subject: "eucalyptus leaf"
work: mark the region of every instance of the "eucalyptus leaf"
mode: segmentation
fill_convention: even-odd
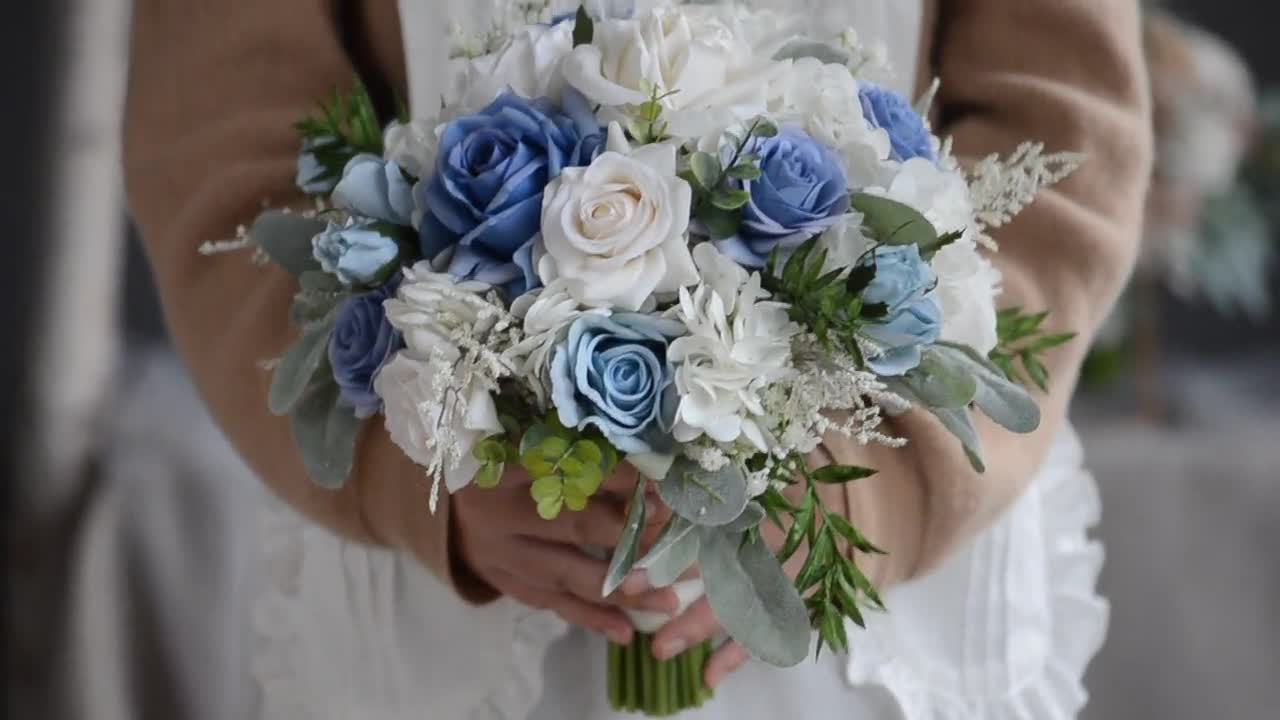
[[[719,526],[727,524],[736,519],[742,513],[748,502],[745,475],[737,465],[730,464],[715,472],[709,472],[696,463],[684,457],[676,457],[665,478],[657,483],[658,492],[662,499],[675,513],[695,524],[703,526]]]
[[[840,48],[827,43],[801,39],[795,39],[784,44],[774,55],[773,60],[797,60],[807,58],[814,58],[825,64],[847,65],[852,60],[848,52]]]
[[[315,483],[329,489],[337,489],[345,484],[353,466],[356,437],[361,423],[352,410],[338,403],[338,389],[335,383],[329,381],[308,393],[291,413],[291,425],[293,434],[308,474]]]
[[[623,532],[615,548],[607,571],[602,590],[602,597],[608,597],[620,586],[634,565],[639,547],[639,538],[645,523],[645,495],[646,482],[638,481],[632,496]]]
[[[272,210],[259,214],[247,233],[255,246],[262,250],[272,261],[293,275],[298,275],[311,270],[320,271],[320,266],[313,256],[312,238],[326,228],[326,223],[320,220],[277,210]]]
[[[1020,386],[1010,381],[997,366],[971,348],[959,344],[941,343],[936,348],[937,352],[954,357],[958,362],[967,363],[969,370],[978,383],[978,389],[973,403],[994,421],[1012,432],[1029,433],[1037,429],[1041,418],[1040,409],[1032,397]]]
[[[918,211],[905,204],[886,198],[865,193],[853,193],[851,197],[851,205],[853,209],[863,214],[863,227],[873,239],[883,244],[900,246],[915,245],[926,248],[938,242],[938,233],[931,223]]]
[[[330,325],[326,324],[306,330],[301,337],[286,353],[273,370],[268,396],[268,406],[273,414],[284,415],[291,411],[299,402],[323,366],[327,367],[326,358],[328,343],[332,330]]]
[[[646,571],[649,583],[654,587],[666,587],[675,582],[697,559],[700,537],[695,525],[677,515],[673,515],[647,554],[636,563],[635,567]]]
[[[788,667],[799,664],[807,656],[810,640],[810,627],[808,613],[802,600],[776,558],[759,539],[743,543],[740,535],[717,528],[704,528],[701,532],[698,560],[708,599],[717,619],[730,635],[754,656],[775,666]]]
[[[924,351],[919,366],[906,375],[904,380],[912,389],[915,395],[929,408],[961,409],[967,407],[974,399],[978,391],[978,381],[972,373],[969,363],[936,347],[930,347]]]
[[[720,183],[722,168],[719,159],[710,153],[699,151],[693,153],[689,158],[690,169],[699,186],[704,190],[710,192]]]

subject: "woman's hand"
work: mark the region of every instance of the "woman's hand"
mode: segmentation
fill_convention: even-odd
[[[470,486],[452,496],[458,557],[471,572],[498,591],[532,607],[551,610],[567,622],[601,633],[617,644],[629,644],[633,634],[632,625],[619,607],[673,613],[678,609],[678,599],[670,589],[649,589],[642,576],[633,573],[614,594],[605,599],[600,595],[609,562],[583,553],[582,547],[614,548],[625,523],[626,502],[634,489],[637,476],[633,468],[623,463],[582,512],[564,511],[554,520],[541,519],[530,496],[530,478],[521,468],[508,468],[499,486],[490,490]],[[642,544],[650,544],[670,515],[660,502],[650,498]]]

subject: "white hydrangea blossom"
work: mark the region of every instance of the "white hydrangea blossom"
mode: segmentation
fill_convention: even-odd
[[[790,375],[790,339],[800,328],[789,319],[785,305],[768,301],[758,273],[749,274],[707,242],[695,247],[694,258],[703,282],[692,292],[682,288],[674,315],[688,327],[689,334],[670,343],[669,358],[676,366],[675,382],[680,398],[673,434],[677,442],[690,442],[704,435],[723,443],[732,443],[742,436],[760,451],[768,450],[771,444],[759,424],[764,412],[760,397],[766,388]]]

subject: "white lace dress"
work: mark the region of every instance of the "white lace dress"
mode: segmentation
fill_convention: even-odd
[[[830,653],[785,672],[753,662],[728,678],[707,707],[682,715],[688,720],[818,718],[937,720],[1065,720],[1075,717],[1087,698],[1080,677],[1104,637],[1109,606],[1094,591],[1103,550],[1085,534],[1098,518],[1098,498],[1093,480],[1082,468],[1082,452],[1074,433],[1064,430],[1027,491],[1004,517],[932,574],[886,593],[890,613],[870,616],[866,632],[850,628],[852,651],[847,657]],[[505,599],[480,609],[466,606],[409,556],[348,543],[277,505],[265,512],[264,545],[269,583],[254,612],[260,647],[253,670],[263,690],[264,719],[473,720],[601,720],[614,717],[604,696],[604,641],[568,627],[549,613],[531,611]],[[485,0],[400,0],[414,105],[423,106],[439,97],[438,79],[429,73],[444,57],[441,17],[465,23],[484,19]],[[830,0],[815,21],[856,25],[864,39],[891,38],[889,59],[900,78],[913,78],[921,9],[918,0]]]

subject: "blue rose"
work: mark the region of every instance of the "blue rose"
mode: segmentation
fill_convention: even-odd
[[[881,348],[880,354],[867,356],[867,366],[881,376],[901,376],[920,364],[922,346],[938,341],[942,316],[941,309],[933,297],[936,279],[930,267],[921,257],[916,245],[878,247],[862,264],[874,264],[875,276],[863,293],[864,303],[884,305],[885,314],[864,327],[863,332]]]
[[[834,224],[849,208],[848,185],[843,163],[836,153],[798,130],[784,129],[772,137],[751,139],[744,149],[758,156],[761,178],[736,182],[751,195],[743,210],[736,236],[716,242],[720,250],[743,266],[753,268],[763,267],[768,256],[777,248],[792,249]]]
[[[389,283],[374,290],[345,300],[337,309],[335,326],[328,345],[328,357],[343,403],[353,408],[357,417],[366,418],[376,414],[382,408],[382,399],[373,391],[373,382],[377,373],[396,351],[403,347],[402,335],[386,320],[383,302],[394,295],[394,285]]]
[[[342,178],[333,189],[331,199],[334,206],[356,215],[397,225],[410,226],[413,210],[412,186],[399,166],[372,154],[362,153],[352,158],[344,168]]]
[[[539,232],[542,197],[546,185],[566,167],[588,164],[604,138],[583,97],[566,90],[562,110],[546,99],[528,100],[509,92],[500,96],[481,112],[451,121],[442,133],[435,173],[415,190],[418,206],[426,212],[419,229],[422,255],[456,278],[482,281],[503,288],[513,297],[524,293],[531,285],[515,258]]]
[[[671,446],[670,432],[677,403],[672,367],[667,358],[668,344],[686,331],[681,323],[649,315],[620,313],[609,317],[596,314],[584,314],[571,323],[567,338],[556,350],[551,364],[552,400],[564,425],[582,430],[591,426],[597,427],[615,447],[626,453],[665,451]]]
[[[902,95],[864,81],[860,87],[859,96],[865,118],[871,127],[886,130],[891,143],[891,159],[903,161],[918,157],[936,161],[937,157],[933,144],[933,138],[923,119]]]
[[[387,272],[389,266],[399,258],[400,248],[393,234],[394,229],[379,223],[353,220],[343,224],[330,222],[326,229],[313,238],[313,255],[324,271],[334,274],[342,283],[349,285],[373,283]]]
[[[312,195],[324,195],[330,193],[334,188],[336,180],[329,175],[329,170],[320,162],[315,153],[316,149],[321,146],[330,145],[334,142],[334,138],[323,137],[319,138],[308,138],[303,141],[301,150],[297,162],[297,169],[295,184],[305,193]]]

